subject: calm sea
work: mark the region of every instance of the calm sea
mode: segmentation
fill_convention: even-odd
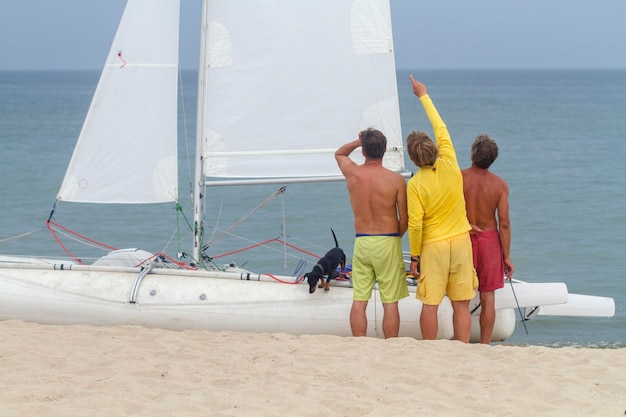
[[[626,186],[626,70],[583,71],[416,71],[414,76],[424,82],[449,129],[462,167],[469,166],[469,146],[478,133],[489,133],[499,144],[501,154],[491,169],[509,182],[513,234],[512,259],[516,268],[515,278],[532,282],[565,282],[572,293],[615,297],[616,315],[612,318],[537,317],[525,323],[528,335],[520,321],[514,335],[505,343],[562,346],[626,347]],[[66,256],[47,230],[42,227],[51,210],[99,76],[99,72],[0,72],[0,253]],[[251,216],[246,217],[279,186],[218,188],[207,191],[207,234],[214,237],[245,217],[241,224],[207,250],[219,262],[234,262],[256,271],[292,275],[300,256],[275,243],[266,248],[228,254],[234,250],[286,234],[289,243],[319,256],[332,244],[331,226],[350,258],[353,241],[352,215],[343,183],[290,185],[284,195],[274,199]],[[189,249],[190,238],[184,218],[169,204],[150,206],[101,206],[63,203],[56,208],[54,219],[64,226],[118,248],[137,247],[153,252],[164,251],[172,256]],[[183,91],[180,108],[180,197],[184,215],[190,217],[189,186],[194,169],[189,166],[195,144],[195,73],[182,72]],[[414,129],[431,129],[410,87],[407,70],[398,72],[403,135]],[[97,256],[101,253],[90,249],[85,256]],[[72,246],[70,238],[63,238],[65,245]],[[33,232],[19,239],[6,239]]]

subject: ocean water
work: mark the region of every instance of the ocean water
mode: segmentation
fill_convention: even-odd
[[[617,311],[614,318],[556,317],[541,316],[519,324],[515,334],[505,343],[518,345],[585,346],[605,348],[626,347],[626,255],[626,108],[626,70],[422,71],[397,71],[403,135],[415,129],[431,129],[410,87],[408,73],[425,83],[452,136],[461,167],[469,167],[469,148],[476,134],[488,133],[499,143],[500,155],[491,169],[509,183],[512,227],[512,259],[516,267],[515,278],[531,282],[565,282],[572,293],[614,297]],[[0,254],[68,256],[43,225],[52,208],[100,74],[95,72],[0,72]],[[207,238],[212,239],[228,229],[226,236],[212,243],[207,253],[221,263],[232,262],[256,271],[292,275],[300,258],[312,261],[333,245],[330,227],[336,232],[341,245],[350,259],[353,242],[352,215],[344,183],[289,185],[286,192],[258,209],[259,204],[280,187],[275,185],[207,189]],[[193,173],[191,163],[195,141],[195,73],[183,71],[179,129],[180,201],[183,211],[177,214],[173,204],[129,206],[121,205],[59,204],[53,220],[86,236],[118,248],[134,247],[175,256],[178,252],[189,251],[191,239],[185,220],[191,221],[190,186]],[[83,259],[100,256],[102,251],[78,246],[71,238],[61,237],[63,244]],[[277,242],[242,252],[235,251],[285,234],[287,242],[309,253],[294,251]],[[415,168],[407,158],[407,169]],[[243,219],[240,225],[230,230],[231,226]]]

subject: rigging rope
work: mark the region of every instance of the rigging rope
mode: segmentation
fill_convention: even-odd
[[[246,215],[232,225],[210,241],[206,243],[202,246],[202,250],[204,251],[210,247],[213,244],[227,235],[240,224],[252,215],[279,195],[284,193],[286,189],[286,186],[283,186],[274,192],[263,201]]]
[[[522,312],[514,289],[512,280],[510,278],[509,280],[510,284],[513,295],[516,302],[521,321],[525,330],[525,332],[528,336],[528,332],[527,327],[525,322],[526,320]]]
[[[79,264],[83,265],[83,262],[72,254],[70,250],[61,242],[52,226],[56,227],[64,232],[63,235],[71,238],[77,241],[81,241],[88,242],[94,246],[104,248],[111,250],[118,250],[113,247],[94,240],[82,235],[72,231],[62,226],[51,220],[47,220],[46,225],[49,230],[57,242],[60,246],[66,253],[70,257]]]
[[[0,239],[0,243],[2,243],[21,238],[28,236],[32,234],[41,230],[44,226],[39,228],[38,228],[22,234],[6,238],[2,239]]]

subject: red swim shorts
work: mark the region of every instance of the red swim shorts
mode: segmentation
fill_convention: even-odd
[[[497,230],[489,230],[471,234],[474,266],[478,277],[479,284],[478,291],[493,291],[504,286],[504,265],[499,234]]]

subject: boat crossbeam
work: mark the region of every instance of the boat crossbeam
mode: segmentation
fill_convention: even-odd
[[[152,269],[152,264],[148,264],[150,265],[142,266],[140,271],[134,282],[130,292],[129,301],[132,305],[136,303],[137,294],[140,286],[143,279]]]

